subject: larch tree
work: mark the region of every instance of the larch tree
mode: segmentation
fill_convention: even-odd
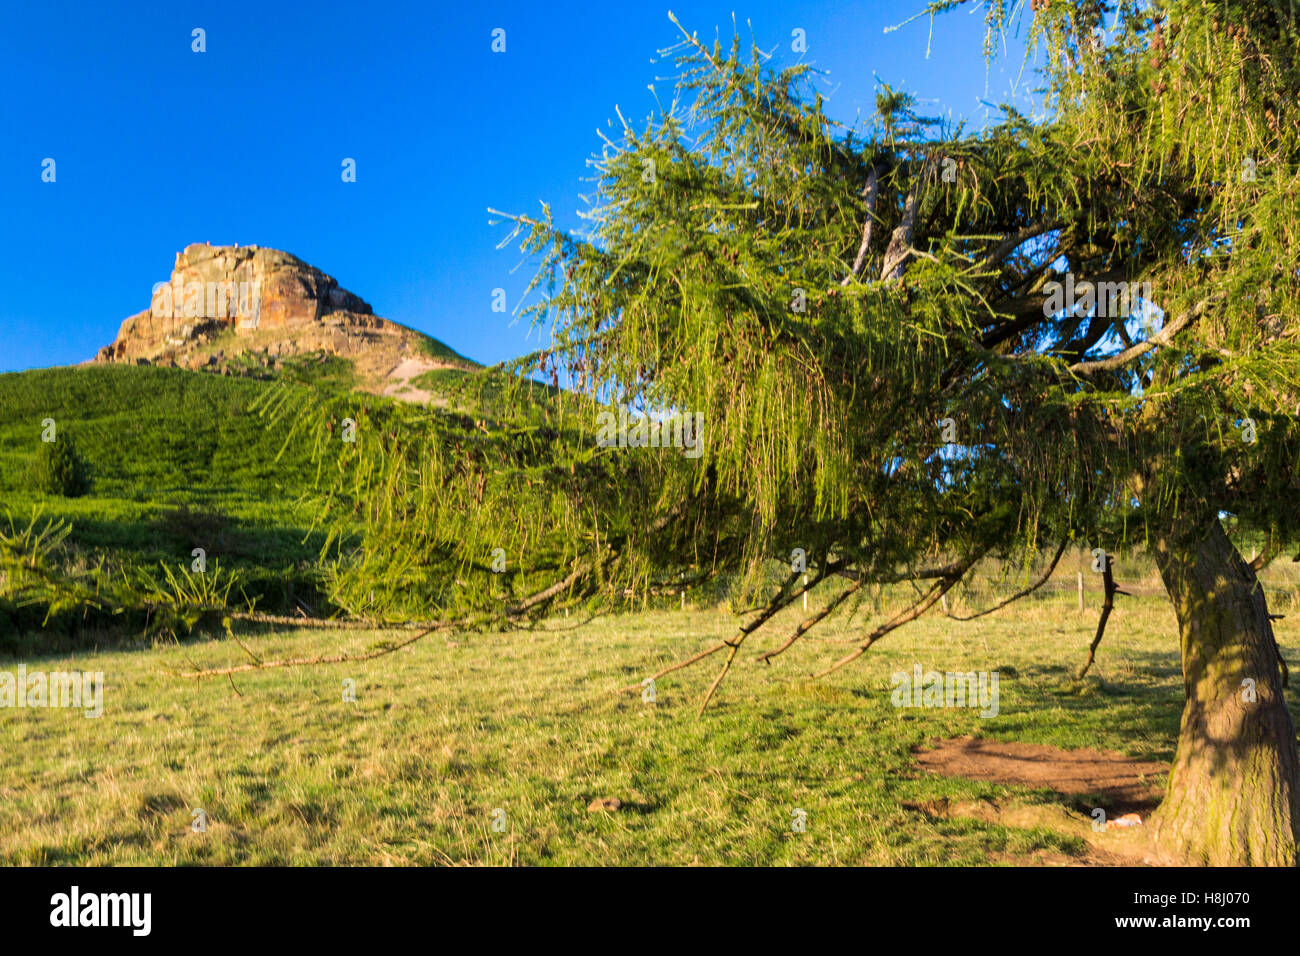
[[[1032,117],[1008,106],[978,132],[916,114],[911,98],[882,86],[872,122],[849,129],[830,119],[807,67],[776,69],[760,50],[681,33],[675,90],[642,125],[621,120],[597,157],[585,231],[560,230],[549,214],[509,216],[523,249],[540,260],[532,320],[549,328],[554,343],[513,367],[567,386],[521,402],[533,379],[494,372],[482,379],[481,413],[421,412],[421,424],[378,424],[344,464],[332,506],[345,522],[365,517],[364,543],[338,564],[339,593],[375,614],[458,609],[456,621],[520,620],[633,587],[756,569],[803,552],[814,586],[840,582],[827,604],[761,659],[782,653],[867,582],[914,581],[916,601],[871,629],[832,671],[928,610],[987,556],[1048,557],[1048,573],[1068,546],[1150,549],[1176,612],[1187,700],[1166,797],[1148,828],[1162,853],[1203,864],[1295,865],[1300,818],[1300,758],[1283,694],[1285,672],[1257,571],[1298,538],[1300,358],[1300,65],[1300,42],[1289,2],[1034,0],[1029,9],[988,4],[989,51],[999,32],[1019,23],[1045,56],[1041,110]],[[701,454],[639,453],[599,441],[600,413],[618,409],[704,416]],[[805,590],[796,572],[740,632],[655,676],[710,657],[723,660],[706,705],[749,636]],[[1248,563],[1224,532],[1228,518],[1267,537],[1265,553]],[[496,551],[512,564],[498,586],[489,566]],[[962,3],[942,0],[923,11],[933,17]]]

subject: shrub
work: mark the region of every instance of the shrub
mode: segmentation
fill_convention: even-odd
[[[77,450],[71,438],[64,433],[55,441],[42,443],[36,459],[34,471],[34,485],[42,493],[66,497],[78,497],[87,493],[91,487],[90,467]]]

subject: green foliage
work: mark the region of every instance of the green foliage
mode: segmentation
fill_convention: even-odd
[[[89,493],[92,483],[89,465],[79,453],[70,435],[65,432],[54,441],[42,442],[34,462],[32,478],[34,487],[41,493],[69,498],[75,498]]]
[[[597,157],[584,234],[568,233],[542,217],[508,216],[510,234],[539,264],[529,316],[554,344],[502,369],[462,376],[455,406],[372,423],[388,440],[360,444],[342,461],[327,523],[361,521],[362,547],[340,550],[334,580],[346,607],[383,602],[390,611],[501,607],[550,583],[581,579],[562,600],[608,601],[624,587],[738,571],[763,581],[763,570],[802,547],[812,567],[850,568],[871,580],[954,558],[1018,553],[1021,564],[1069,538],[1113,549],[1141,544],[1190,506],[1285,540],[1300,537],[1300,435],[1294,413],[1300,402],[1300,230],[1300,115],[1295,24],[1267,5],[1172,3],[1149,7],[1055,0],[1033,6],[1030,36],[1048,50],[1040,115],[1032,119],[1011,108],[978,132],[915,113],[911,97],[882,86],[875,118],[849,129],[830,119],[809,67],[776,68],[762,51],[681,35],[675,96],[638,126],[626,120]],[[707,432],[702,458],[597,446],[597,415],[626,409],[702,412]],[[1067,272],[1082,281],[1149,285],[1155,319],[1052,306],[1050,286]],[[498,546],[521,568],[498,588],[484,565]],[[1020,5],[989,5],[990,34],[1010,27]],[[556,390],[543,407],[518,401],[541,378]],[[1264,173],[1249,182],[1240,175],[1247,155]]]
[[[182,565],[177,571],[166,563],[147,565],[108,555],[90,556],[71,542],[73,527],[67,520],[46,518],[39,509],[22,526],[10,514],[0,532],[0,621],[7,625],[0,629],[8,637],[29,628],[62,627],[66,622],[103,628],[127,626],[146,638],[183,636],[205,621],[213,622],[232,608],[231,592],[239,586],[239,572],[223,572],[218,558],[202,573]]]
[[[157,573],[139,573],[136,580],[139,596],[136,600],[148,607],[151,613],[150,627],[154,633],[165,633],[174,638],[187,634],[206,618],[222,615],[232,607],[230,593],[239,583],[239,572],[223,573],[219,561],[215,560],[210,567],[201,572],[182,564],[175,571],[168,564],[161,564]]]
[[[521,537],[494,538],[513,550],[506,576],[490,574],[490,554],[477,556],[477,572],[445,558],[446,543],[475,524],[460,517],[476,507],[462,480],[441,492],[448,498],[433,537],[411,551],[378,533],[417,498],[391,498],[384,507],[363,511],[339,482],[360,482],[368,489],[378,470],[354,475],[352,469],[369,451],[403,465],[403,488],[419,472],[421,449],[431,446],[438,461],[447,464],[461,449],[438,444],[443,431],[464,435],[470,445],[485,435],[466,412],[542,417],[556,394],[552,386],[535,385],[519,397],[508,394],[505,372],[438,371],[462,380],[459,390],[448,380],[437,384],[457,411],[437,412],[410,442],[393,441],[408,420],[424,421],[427,411],[401,403],[349,393],[329,372],[335,363],[310,357],[291,363],[272,381],[148,367],[94,366],[0,375],[0,492],[17,519],[58,521],[65,538],[52,571],[70,574],[104,563],[103,574],[124,589],[113,599],[128,610],[161,606],[170,583],[165,568],[188,567],[192,548],[200,547],[239,583],[225,598],[245,599],[270,612],[376,615],[391,607],[416,616],[454,602],[469,574],[474,608],[499,607],[503,587],[537,579],[520,573]],[[76,433],[79,446],[96,473],[95,491],[81,499],[52,499],[32,495],[26,475],[39,448],[37,425],[48,415]],[[520,433],[518,454],[529,459],[534,481],[551,464],[548,444]],[[42,623],[52,594],[30,592],[22,603]],[[75,590],[48,624],[72,618],[83,590]],[[501,513],[514,513],[506,490],[488,493]],[[150,619],[165,630],[184,631],[192,612],[164,626],[152,610]],[[342,424],[348,417],[357,423],[357,444],[344,442]],[[396,584],[371,582],[378,568],[394,571]],[[413,576],[421,582],[409,595],[400,583]],[[105,607],[102,614],[125,625],[128,619]],[[374,546],[357,550],[369,528]],[[285,409],[302,409],[309,419],[298,420]],[[411,571],[412,562],[428,565],[419,575]]]
[[[564,376],[592,396],[654,407],[702,409],[710,426],[706,454],[690,476],[667,474],[657,513],[689,508],[703,487],[727,496],[746,518],[740,544],[751,563],[783,556],[792,545],[841,558],[871,574],[942,553],[979,554],[1077,536],[1100,543],[1139,542],[1190,501],[1209,513],[1228,512],[1286,539],[1300,535],[1297,511],[1284,502],[1300,493],[1300,327],[1297,323],[1300,197],[1300,54],[1294,20],[1267,4],[1165,3],[1158,8],[1059,1],[1035,5],[1031,34],[1049,49],[1043,117],[1032,121],[1007,107],[1001,120],[974,134],[913,113],[910,98],[884,87],[875,123],[846,131],[829,118],[806,66],[774,70],[762,51],[705,44],[683,29],[675,98],[639,127],[628,123],[592,162],[597,174],[584,237],[557,230],[549,218],[511,217],[524,249],[541,259],[533,321],[548,326],[557,345],[520,363],[520,371]],[[1143,329],[1134,315],[1053,311],[1046,289],[1065,269],[1082,280],[1149,284],[1163,319]],[[992,31],[1011,24],[1006,5],[988,11]],[[1094,33],[1102,13],[1119,26],[1102,39]],[[939,423],[955,422],[958,441],[945,446]],[[1263,172],[1254,180],[1241,176],[1247,156]],[[1246,418],[1258,427],[1254,443],[1241,440]]]

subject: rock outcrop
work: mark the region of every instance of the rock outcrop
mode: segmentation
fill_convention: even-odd
[[[168,365],[194,369],[219,367],[250,352],[264,357],[264,364],[292,356],[316,353],[341,356],[352,361],[362,388],[387,392],[395,371],[408,372],[414,363],[431,368],[473,364],[431,356],[455,354],[421,333],[375,315],[365,300],[342,288],[334,278],[285,252],[254,246],[215,246],[206,243],[190,245],[179,253],[169,282],[155,284],[149,308],[123,320],[116,341],[100,350],[94,361]]]

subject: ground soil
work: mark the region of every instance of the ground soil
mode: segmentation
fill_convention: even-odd
[[[997,741],[960,737],[936,742],[915,752],[917,764],[928,773],[1053,791],[1063,799],[1057,802],[1031,804],[1016,799],[951,802],[945,798],[923,804],[904,804],[905,808],[934,817],[970,817],[1011,827],[1045,827],[1085,839],[1089,850],[1081,857],[1041,852],[1022,859],[1005,855],[996,861],[1024,865],[1128,865],[1157,863],[1147,844],[1141,827],[1095,831],[1091,808],[1102,807],[1110,821],[1135,812],[1144,822],[1160,801],[1169,767],[1163,763],[1138,760],[1118,753],[1088,749],[1065,750],[1047,745]]]

